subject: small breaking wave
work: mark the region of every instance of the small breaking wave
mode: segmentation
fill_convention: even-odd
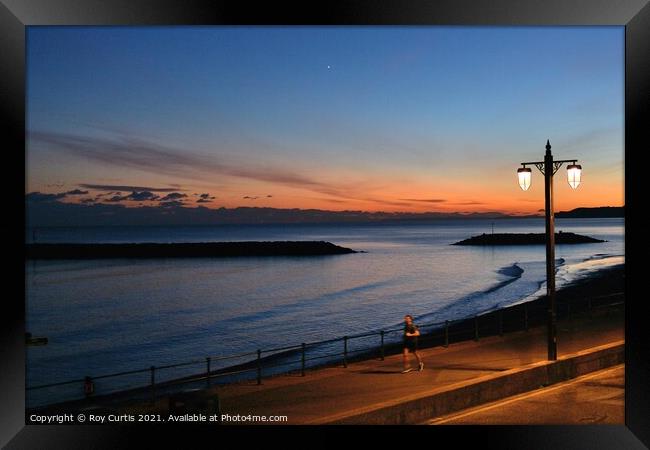
[[[557,264],[556,277],[556,289],[564,288],[578,281],[596,276],[600,271],[622,265],[624,265],[624,255],[596,254],[577,262],[569,264],[564,264],[565,260],[561,258],[562,264]],[[546,281],[545,279],[540,282],[537,290],[531,294],[524,297],[517,301],[509,304],[512,305],[519,304],[534,300],[539,297],[546,295]]]
[[[512,264],[512,265],[501,268],[497,270],[497,273],[508,276],[514,277],[516,278],[521,277],[524,271],[521,267],[517,265],[517,263]]]
[[[559,270],[557,275],[556,286],[564,287],[577,281],[592,277],[602,270],[612,268],[617,266],[624,265],[624,255],[600,255],[594,255],[578,263],[568,265]]]
[[[428,321],[428,323],[447,320],[455,320],[490,310],[499,305],[498,298],[509,297],[513,296],[513,292],[506,292],[507,288],[521,278],[525,271],[517,262],[501,268],[495,272],[508,278],[498,282],[487,289],[471,293],[433,312],[419,316],[416,320],[423,323]]]

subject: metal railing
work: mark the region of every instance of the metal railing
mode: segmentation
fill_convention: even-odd
[[[243,377],[242,380],[255,380],[259,386],[265,377],[296,372],[305,377],[307,369],[339,364],[346,368],[351,361],[374,357],[384,360],[386,355],[401,352],[401,339],[387,340],[388,335],[403,331],[403,326],[385,329],[318,341],[230,355],[208,356],[204,358],[180,363],[156,366],[135,370],[91,376],[60,382],[30,386],[25,389],[31,391],[83,383],[85,389],[90,382],[92,389],[84,390],[86,398],[95,396],[94,383],[98,380],[149,373],[149,384],[115,391],[107,391],[105,395],[144,393],[148,390],[152,402],[156,400],[158,391],[174,386],[203,381],[210,387],[212,379],[255,373],[254,376]],[[447,348],[451,342],[459,342],[494,335],[503,336],[505,332],[528,331],[530,326],[545,323],[547,317],[543,314],[530,314],[534,310],[546,310],[545,295],[531,301],[458,319],[418,324],[421,331],[419,346],[425,348],[440,346]],[[583,310],[592,311],[598,308],[622,304],[623,300],[612,303],[602,302],[603,299],[624,296],[622,292],[607,295],[558,301],[558,317],[571,318],[571,314]],[[156,381],[161,371],[203,364],[206,370],[191,375],[165,381]],[[351,342],[372,337],[377,338],[376,344],[352,350],[350,346]],[[244,363],[213,370],[213,363],[248,358]],[[320,354],[334,345],[339,345],[339,352]],[[282,367],[292,365],[294,369],[269,371],[267,370]],[[308,357],[309,350],[317,350],[314,355]],[[298,359],[290,358],[299,355]],[[314,361],[321,362],[310,365]]]

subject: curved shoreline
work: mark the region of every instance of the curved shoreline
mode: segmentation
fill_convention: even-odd
[[[579,306],[589,299],[595,299],[595,305],[599,302],[598,297],[619,297],[623,302],[625,295],[625,265],[617,265],[600,269],[587,278],[577,279],[569,285],[558,289],[556,296],[559,317],[565,317],[568,313],[568,305],[573,305],[571,311],[579,312]],[[80,409],[92,404],[99,406],[110,407],[141,401],[149,395],[150,387],[144,386],[98,395],[94,400],[76,399],[28,408],[29,411],[52,412],[62,409]],[[514,304],[503,308],[505,333],[515,331],[512,324],[521,322],[522,308],[526,305],[528,312],[528,321],[531,327],[545,325],[547,316],[546,298],[542,296],[523,303]],[[450,327],[450,344],[474,339],[474,317],[468,317],[454,322]],[[165,389],[181,383],[186,389],[199,386],[205,383],[205,372],[174,378],[157,385],[160,395],[173,395],[174,390],[166,392]],[[499,311],[492,311],[481,315],[481,338],[499,333],[496,326]],[[243,363],[224,367],[211,371],[211,376],[215,377],[214,383],[218,384],[218,375],[236,370],[253,369],[257,363],[252,359]],[[422,340],[425,347],[442,345],[441,327],[435,327],[423,333]],[[291,348],[263,357],[262,361],[264,365],[279,361],[290,356],[299,356],[300,348]],[[370,348],[347,357],[349,362],[359,361],[377,357],[379,348]],[[385,355],[397,354],[402,350],[400,340],[386,342]],[[338,364],[338,362],[329,360],[319,364],[311,365],[306,369],[310,371]],[[238,381],[233,381],[225,384],[245,383],[255,374]],[[267,373],[264,378],[286,375],[286,373],[271,374]]]

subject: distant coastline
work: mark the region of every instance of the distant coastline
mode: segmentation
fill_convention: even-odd
[[[625,206],[619,207],[614,207],[607,206],[603,207],[583,208],[578,208],[568,211],[557,212],[555,215],[556,218],[621,218],[625,217]]]
[[[322,241],[277,241],[273,242],[259,241],[249,241],[245,242],[215,242],[193,243],[138,243],[116,244],[28,244],[26,250],[27,259],[89,259],[112,258],[162,258],[185,257],[233,257],[256,256],[301,256],[334,255],[357,253],[357,251]]]
[[[487,212],[374,212],[354,210],[339,211],[310,209],[258,207],[215,208],[178,206],[158,207],[145,206],[137,207],[126,207],[120,204],[104,203],[90,205],[74,203],[66,203],[47,198],[43,200],[43,194],[33,193],[27,195],[27,229],[58,227],[137,226],[191,226],[248,225],[369,224],[411,223],[421,223],[429,221],[460,220],[482,220],[533,219],[543,218],[543,211],[533,214],[515,215],[497,211]],[[557,218],[609,218],[624,217],[624,207],[605,207],[579,208],[568,211],[555,212]]]
[[[358,224],[369,224],[393,222],[420,222],[434,220],[457,219],[467,220],[542,217],[538,214],[516,216],[497,211],[489,212],[394,212],[349,210],[339,211],[312,209],[257,207],[213,208],[176,205],[161,207],[148,206],[126,207],[124,205],[104,202],[90,205],[77,203],[63,202],[34,191],[26,196],[26,221],[28,229],[51,227],[133,226],[247,225],[353,223]]]

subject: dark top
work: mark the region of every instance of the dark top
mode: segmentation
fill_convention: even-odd
[[[405,324],[404,331],[404,340],[407,341],[412,342],[417,341],[417,336],[407,336],[406,333],[412,333],[416,332],[418,329],[417,325],[412,324],[409,326]]]

